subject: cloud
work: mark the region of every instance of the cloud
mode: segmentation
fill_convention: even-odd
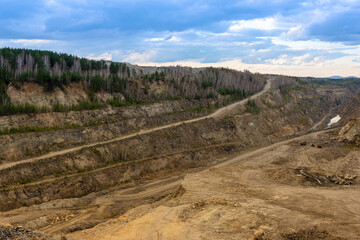
[[[352,60],[346,57],[345,57],[334,60],[322,60],[321,64],[314,64],[308,65],[305,69],[302,64],[294,65],[285,65],[277,63],[271,64],[251,64],[245,63],[240,59],[234,59],[220,62],[210,63],[202,63],[198,61],[193,61],[189,60],[187,61],[167,62],[160,63],[152,62],[148,62],[142,64],[148,66],[174,66],[178,65],[181,66],[204,67],[225,67],[238,70],[244,70],[246,69],[253,72],[256,72],[272,74],[281,74],[293,76],[303,76],[326,77],[338,74],[338,75],[347,76],[350,72],[354,75],[360,76],[360,63],[352,64],[348,64],[352,62]]]
[[[107,60],[111,61],[113,57],[112,54],[113,53],[105,52],[107,53],[103,53],[99,55],[95,56],[92,54],[86,57],[86,58],[94,60]]]
[[[156,51],[152,50],[151,51],[140,53],[136,52],[128,54],[123,60],[124,62],[128,62],[136,64],[141,64],[145,62],[147,62],[154,58],[155,55],[157,54]]]
[[[42,39],[12,39],[7,41],[17,44],[20,44],[25,47],[30,46],[35,46],[44,45],[55,44],[59,41],[54,40]]]
[[[273,44],[287,46],[289,49],[294,50],[318,50],[335,51],[339,51],[347,49],[353,49],[353,47],[345,45],[345,44],[338,42],[337,43],[331,42],[321,41],[317,39],[313,40],[301,41],[297,41],[287,40],[282,38],[276,37],[272,38],[271,39]]]
[[[312,69],[317,72],[322,68],[325,73],[338,68],[333,64],[337,63],[352,72],[360,59],[360,25],[355,23],[360,22],[360,1],[352,0],[339,1],[335,0],[277,0],[273,1],[259,0],[153,0],[110,0],[106,1],[84,0],[46,0],[20,1],[0,0],[0,46],[43,49],[69,53],[96,59],[110,59],[114,61],[126,61],[139,64],[147,62],[156,63],[171,63],[186,62],[195,66],[203,64],[227,64],[236,68],[240,64],[257,70],[286,71],[295,70],[294,74],[302,67],[307,74]],[[345,60],[348,66],[341,65]],[[355,75],[351,72],[345,75]]]
[[[286,32],[281,33],[280,35],[283,39],[287,39],[298,40],[306,38],[306,37],[308,34],[308,32],[305,26],[301,25],[297,25],[297,26],[292,27]]]
[[[299,66],[297,65],[308,66],[313,66],[324,61],[325,60],[320,57],[312,57],[311,54],[308,53],[301,56],[290,56],[286,54],[280,56],[276,58],[270,59],[265,60],[265,62],[273,65],[294,65]]]
[[[165,40],[164,38],[147,38],[149,39],[145,39],[144,41],[151,42],[161,42]]]
[[[181,38],[180,37],[172,36],[168,38],[167,37],[166,41],[171,42],[181,42]]]
[[[269,17],[265,18],[259,18],[248,20],[233,21],[231,26],[229,27],[229,31],[232,32],[237,32],[241,31],[245,29],[252,29],[268,31],[273,30],[280,30],[289,29],[289,24],[284,22],[281,22],[278,17]]]
[[[171,35],[167,37],[161,37],[147,38],[143,40],[146,42],[180,42],[181,40],[181,38],[176,36]]]

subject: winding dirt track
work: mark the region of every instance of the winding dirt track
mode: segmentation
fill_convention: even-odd
[[[323,124],[323,122],[332,114],[332,110],[334,109],[331,108],[329,113],[323,117],[320,121],[313,125],[312,129],[315,130],[322,124]]]
[[[181,183],[183,178],[183,174],[179,176],[176,176],[158,180],[153,182],[147,183],[141,186],[137,186],[134,188],[120,190],[111,192],[105,195],[100,196],[94,199],[93,200],[90,205],[91,206],[88,210],[74,218],[69,221],[63,222],[53,225],[49,225],[41,229],[40,230],[49,234],[53,234],[59,232],[72,226],[76,224],[81,224],[91,219],[91,216],[96,213],[102,213],[107,207],[111,207],[115,204],[119,204],[123,202],[130,202],[143,201],[151,197],[173,192]]]
[[[266,84],[263,90],[255,94],[250,97],[234,103],[227,106],[219,109],[209,115],[193,119],[178,122],[145,130],[140,130],[139,132],[123,136],[109,140],[105,141],[97,142],[93,143],[72,148],[65,149],[60,151],[52,152],[45,154],[41,156],[31,158],[9,163],[7,163],[0,165],[0,170],[6,169],[15,166],[19,164],[28,163],[57,156],[62,155],[80,150],[84,148],[92,147],[105,144],[111,143],[122,140],[149,133],[178,126],[182,124],[197,122],[206,119],[211,118],[215,118],[223,116],[224,114],[232,111],[237,107],[245,104],[250,99],[254,99],[260,96],[271,89],[271,82],[274,79],[268,79]]]
[[[146,185],[143,189],[145,195],[152,194],[152,188],[156,191],[170,189],[181,184],[186,191],[182,196],[168,203],[152,207],[145,207],[141,215],[137,211],[125,213],[126,221],[121,218],[106,222],[90,229],[69,234],[68,239],[85,239],[89,240],[102,239],[124,240],[141,239],[147,240],[156,239],[253,239],[254,231],[261,226],[264,230],[269,239],[282,239],[280,234],[297,231],[301,229],[310,229],[314,226],[318,226],[322,235],[328,232],[332,235],[345,237],[344,239],[359,239],[357,234],[360,227],[360,200],[358,196],[359,186],[343,187],[337,186],[325,188],[299,185],[283,184],[269,178],[269,172],[283,166],[273,164],[275,160],[292,156],[295,163],[311,166],[311,162],[305,164],[306,159],[299,158],[306,148],[314,154],[321,151],[324,153],[329,150],[307,147],[293,146],[289,143],[303,140],[314,141],[333,129],[328,129],[297,137],[241,154],[206,170],[186,175],[183,181],[163,182],[162,187]],[[190,213],[185,221],[179,218],[185,213]],[[195,207],[198,202],[206,202],[199,208]],[[124,200],[131,196],[131,192],[126,193]],[[316,237],[307,238],[303,237],[297,239],[320,239]],[[328,235],[321,239],[335,239]],[[138,197],[138,193],[134,192],[134,198]]]
[[[92,214],[99,212],[103,209],[116,203],[119,204],[130,201],[137,201],[142,202],[146,199],[155,196],[159,196],[163,193],[170,192],[174,192],[184,181],[185,176],[195,176],[187,173],[183,173],[178,175],[157,180],[146,183],[140,186],[135,186],[120,190],[116,190],[110,193],[97,197],[91,201],[91,206],[95,206],[67,222],[51,225],[41,229],[40,230],[46,233],[52,234],[60,232],[65,229],[76,224],[80,224],[90,218]],[[195,173],[195,175],[200,174],[210,168],[223,169],[237,164],[246,162],[263,154],[269,152],[276,153],[271,150],[295,141],[316,137],[319,134],[328,132],[329,130],[315,132],[302,136],[293,138],[251,151],[243,153],[235,157],[230,158],[224,162],[202,169],[199,173]],[[130,237],[125,239],[151,239],[146,235],[152,233],[155,239],[157,234],[154,230],[158,224],[162,222],[162,218],[166,215],[168,219],[177,215],[179,209],[173,209],[162,207],[160,211],[156,213],[156,223],[146,224],[144,226],[141,224],[134,226],[134,229],[130,228],[125,231],[133,231],[133,233],[122,234]],[[242,176],[244,182],[252,179],[252,184],[259,182],[259,176],[261,176],[261,170],[256,170],[249,172],[245,172]],[[266,180],[261,179],[261,183]],[[167,224],[165,220],[163,224]],[[117,232],[113,232],[116,236]],[[256,174],[252,173],[256,171]],[[81,236],[79,239],[83,239]],[[152,216],[149,217],[151,220]]]

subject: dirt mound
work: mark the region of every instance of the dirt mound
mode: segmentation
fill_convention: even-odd
[[[180,197],[184,194],[185,194],[186,190],[181,184],[176,190],[175,192],[170,195],[169,199],[172,199]]]
[[[296,185],[300,184],[306,186],[324,186],[345,185],[352,185],[357,183],[357,175],[347,174],[343,174],[325,175],[321,173],[305,170],[307,169],[295,169],[281,168],[273,171],[269,174],[269,178],[278,182],[285,184]]]
[[[278,182],[280,182],[286,184],[301,184],[305,182],[305,177],[301,176],[295,169],[281,168],[279,169],[277,169],[269,174],[270,179],[272,179]]]
[[[286,240],[315,240],[319,239],[336,240],[341,240],[344,238],[336,237],[335,237],[331,235],[325,230],[319,230],[319,229],[315,227],[315,228],[305,230],[301,230],[298,232],[287,234],[283,234],[282,237]]]
[[[350,120],[340,131],[338,140],[341,142],[344,142],[358,145],[359,147],[360,145],[360,118]]]

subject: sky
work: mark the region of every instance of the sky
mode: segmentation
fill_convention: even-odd
[[[28,48],[55,51],[95,59],[103,59],[115,61],[125,61],[133,64],[157,66],[179,65],[197,67],[227,67],[239,70],[249,70],[253,72],[281,74],[296,76],[328,77],[333,75],[348,76],[360,76],[360,0],[298,0],[190,0],[91,0],[0,0],[0,47]]]

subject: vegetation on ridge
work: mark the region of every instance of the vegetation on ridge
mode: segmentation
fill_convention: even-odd
[[[43,86],[44,92],[51,92],[58,88],[63,90],[72,83],[79,83],[88,93],[90,104],[79,103],[79,107],[74,108],[57,106],[52,110],[59,111],[90,109],[96,108],[100,105],[109,104],[113,106],[118,106],[163,100],[175,100],[183,98],[190,99],[225,98],[224,103],[242,99],[249,95],[262,89],[265,83],[265,76],[258,74],[253,74],[247,71],[242,72],[223,68],[206,68],[194,70],[188,67],[173,67],[151,68],[134,66],[124,63],[118,63],[106,61],[98,61],[81,58],[71,55],[47,51],[4,48],[0,51],[0,115],[21,113],[40,112],[30,104],[16,105],[12,104],[10,98],[7,94],[7,87],[12,86],[19,89],[27,82],[33,82]],[[114,99],[106,102],[100,102],[94,95],[99,92],[107,92],[113,95]],[[120,100],[116,94],[121,94],[126,100]]]

